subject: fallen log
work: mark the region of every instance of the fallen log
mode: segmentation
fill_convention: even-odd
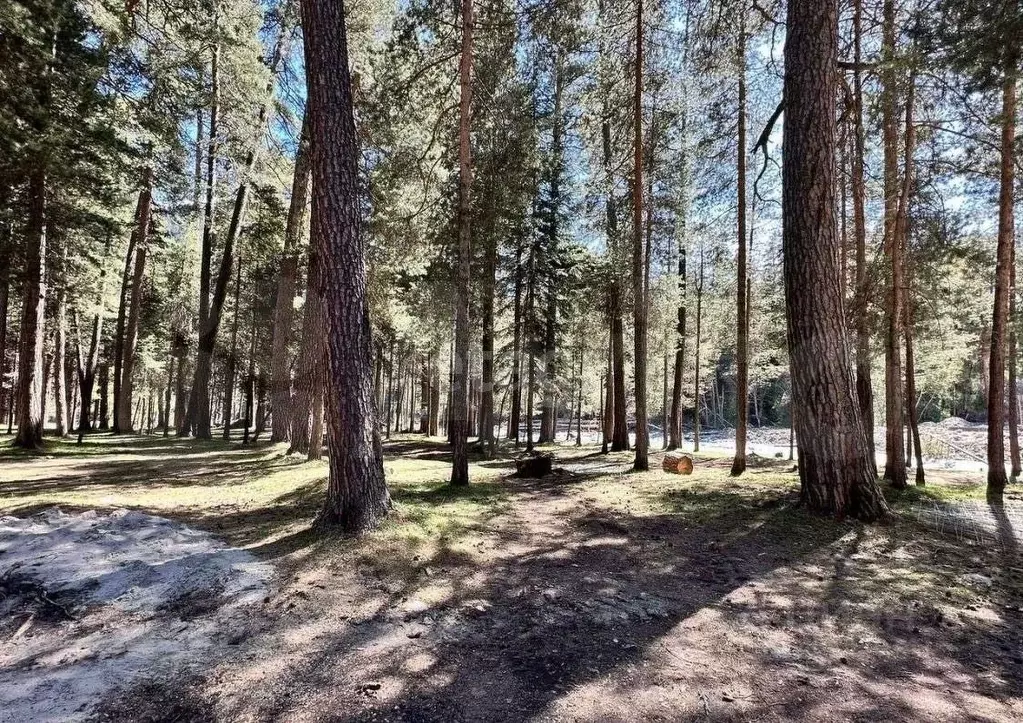
[[[688,475],[692,473],[693,469],[693,462],[692,457],[686,454],[674,452],[669,452],[664,455],[662,463],[662,468],[664,471],[676,474]]]

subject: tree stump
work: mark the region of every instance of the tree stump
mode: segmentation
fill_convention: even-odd
[[[552,464],[554,460],[554,454],[544,452],[536,454],[516,460],[516,476],[526,478],[539,478],[550,474],[552,470]]]
[[[664,455],[662,466],[664,471],[676,474],[688,475],[692,473],[693,469],[693,460],[689,455],[675,452],[669,452]]]

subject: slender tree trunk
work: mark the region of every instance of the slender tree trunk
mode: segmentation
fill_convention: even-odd
[[[913,343],[912,313],[910,304],[912,279],[905,260],[908,254],[909,242],[909,210],[914,180],[915,127],[914,122],[915,72],[911,72],[906,96],[904,146],[904,168],[896,221],[896,243],[902,247],[900,255],[903,261],[903,278],[905,285],[903,296],[903,327],[905,339],[906,360],[905,403],[907,427],[906,462],[909,467],[909,450],[915,451],[917,466],[915,476],[916,485],[921,485],[925,483],[917,415],[915,381],[915,365]]]
[[[636,54],[634,72],[633,112],[634,116],[633,225],[632,285],[634,298],[635,394],[636,421],[634,469],[642,471],[649,469],[648,454],[648,426],[646,393],[647,333],[647,298],[644,280],[644,265],[649,262],[644,257],[642,225],[643,213],[643,159],[642,126],[643,64],[643,0],[637,0],[636,36]]]
[[[132,432],[131,417],[135,356],[141,316],[142,286],[144,277],[151,220],[153,175],[151,169],[146,168],[143,173],[143,186],[140,192],[136,222],[135,258],[127,320],[125,327],[123,340],[119,407],[115,412],[118,416],[118,425],[121,432]]]
[[[228,229],[208,315],[200,325],[197,359],[192,389],[189,398],[186,420],[188,428],[180,428],[178,433],[185,434],[194,426],[196,437],[206,439],[211,438],[211,381],[213,355],[225,300],[233,266],[234,247],[242,230],[252,183],[253,172],[263,145],[263,137],[267,130],[267,121],[273,102],[276,76],[287,52],[287,46],[293,30],[290,3],[286,6],[270,64],[270,74],[265,91],[265,99],[259,110],[256,126],[256,136],[252,139],[243,165],[239,170],[239,184],[236,192],[232,215]]]
[[[488,233],[486,237],[485,259],[484,263],[482,301],[482,361],[481,398],[479,420],[479,447],[485,458],[492,458],[495,452],[496,440],[494,433],[494,397],[495,375],[494,342],[494,299],[495,295],[498,251],[495,233]]]
[[[225,373],[224,408],[223,421],[224,425],[223,436],[224,441],[229,441],[231,436],[231,428],[233,412],[233,399],[235,384],[235,376],[237,361],[237,343],[240,308],[239,304],[242,269],[242,259],[240,255],[237,262],[237,271],[234,298],[234,314],[232,322],[230,351],[227,360]],[[246,419],[246,434],[248,422],[251,420]]]
[[[359,145],[355,127],[343,2],[328,0],[302,0],[302,21],[311,124],[313,205],[311,238],[322,262],[328,370],[327,410],[329,458],[328,492],[319,520],[323,525],[337,525],[351,533],[373,528],[388,514],[391,504],[384,478],[381,445],[372,396],[372,344],[366,284],[365,244],[361,236],[358,171]]]
[[[694,452],[699,452],[701,423],[701,367],[702,315],[702,302],[704,283],[704,251],[701,245],[698,277],[695,285],[696,293],[696,317],[694,367],[694,430],[693,434],[694,444]]]
[[[140,191],[139,199],[135,213],[135,223],[130,237],[122,274],[118,306],[118,312],[115,327],[113,357],[113,405],[114,409],[113,422],[113,432],[116,434],[121,432],[119,415],[118,411],[121,397],[122,368],[124,356],[124,339],[127,315],[129,289],[132,279],[133,262],[138,238],[138,221],[142,208],[143,195]]]
[[[461,28],[462,34],[459,76],[460,89],[458,236],[456,271],[455,316],[455,334],[453,368],[453,385],[450,427],[453,446],[453,463],[451,481],[452,486],[469,485],[467,446],[467,423],[468,401],[467,397],[469,340],[469,307],[471,263],[470,193],[472,181],[472,164],[470,140],[471,92],[471,72],[473,52],[473,0],[461,0]]]
[[[44,419],[43,415],[45,375],[43,367],[45,328],[47,217],[47,177],[45,169],[41,165],[30,174],[28,188],[29,216],[24,242],[24,264],[22,284],[22,315],[20,332],[18,362],[18,429],[14,446],[32,449],[41,448]]]
[[[1015,233],[1013,236],[1012,259],[1010,263],[1010,290],[1008,327],[1009,331],[1008,356],[1008,393],[1007,397],[1008,407],[1008,420],[1010,443],[1011,478],[1014,482],[1019,478],[1021,471],[1021,459],[1019,437],[1019,395],[1017,374],[1018,370],[1017,315],[1017,296],[1015,288],[1016,280],[1015,247]]]
[[[67,317],[66,313],[67,297],[63,282],[57,289],[54,332],[54,355],[53,364],[56,429],[56,435],[62,438],[67,437],[72,425],[70,421],[71,410],[68,404],[68,389],[66,371],[67,330]]]
[[[882,31],[882,55],[885,65],[882,75],[882,127],[884,158],[884,246],[889,261],[891,276],[888,302],[885,347],[886,371],[886,463],[884,477],[896,488],[906,487],[906,459],[902,433],[904,422],[904,410],[902,368],[900,347],[903,295],[903,265],[901,244],[897,240],[897,225],[899,193],[898,172],[898,138],[896,114],[897,101],[895,71],[893,66],[895,47],[895,0],[884,0],[884,15]]]
[[[308,453],[310,441],[309,426],[316,394],[316,386],[321,384],[324,349],[323,337],[324,327],[322,304],[320,293],[323,284],[319,254],[314,245],[310,243],[305,304],[301,344],[294,382],[295,392],[292,408],[291,423],[292,421],[290,452]]]
[[[731,476],[740,476],[746,470],[746,445],[747,439],[749,383],[748,378],[748,327],[747,290],[748,270],[747,266],[746,181],[746,51],[747,41],[744,21],[740,19],[740,33],[737,55],[738,65],[738,107],[737,200],[737,232],[738,240],[736,300],[737,304],[736,367],[736,450],[731,469]]]
[[[784,90],[785,108],[783,172],[783,258],[790,361],[795,429],[800,448],[799,470],[802,502],[812,511],[839,517],[852,516],[868,522],[877,519],[888,511],[876,481],[854,387],[853,375],[846,349],[846,328],[836,246],[835,202],[835,69],[837,58],[838,0],[790,0],[788,7]]]
[[[430,399],[429,410],[429,436],[434,437],[439,436],[440,397],[441,395],[440,388],[440,381],[439,350],[432,355]]]
[[[856,361],[856,386],[861,415],[864,422],[870,454],[876,468],[876,455],[874,437],[874,420],[869,319],[868,313],[869,285],[867,273],[864,166],[865,144],[864,138],[862,73],[860,67],[862,60],[862,0],[854,0],[854,48],[853,97],[854,147],[852,155],[852,184],[855,248],[856,293],[855,297]]]
[[[607,365],[606,372],[603,376],[602,411],[602,439],[601,450],[604,455],[608,453],[613,433],[613,400],[613,359],[611,339],[609,334],[607,352]]]
[[[507,438],[514,441],[516,448],[519,443],[519,429],[521,422],[521,408],[522,386],[521,377],[522,355],[522,315],[523,273],[522,269],[523,241],[521,237],[516,242],[515,265],[515,276],[513,326],[512,365],[510,380],[511,392],[511,405]]]
[[[298,150],[296,155],[291,197],[285,233],[285,238],[277,284],[274,312],[271,366],[271,400],[274,419],[271,430],[271,442],[287,442],[290,431],[290,410],[292,397],[289,349],[291,344],[295,297],[301,239],[309,194],[310,161],[308,121],[304,118]]]
[[[678,277],[679,299],[676,328],[675,345],[674,372],[671,397],[671,409],[668,432],[669,436],[667,450],[677,450],[681,444],[682,436],[683,409],[682,404],[682,393],[684,382],[684,356],[687,320],[687,250],[684,245],[684,232],[680,235],[678,265]]]
[[[581,426],[582,412],[583,390],[584,360],[585,348],[581,345],[579,355],[579,369],[577,399],[576,428],[576,446],[581,446]]]
[[[251,311],[250,340],[248,355],[248,362],[244,385],[245,396],[244,401],[244,421],[243,444],[247,445],[250,440],[250,429],[253,423],[255,374],[256,324],[256,306],[253,300]],[[236,291],[235,309],[237,318],[239,310]],[[240,278],[241,261],[239,257],[239,282]],[[319,445],[311,443],[310,450]],[[232,353],[236,351],[234,343],[232,343]],[[320,438],[322,441],[322,428]],[[317,440],[314,436],[313,441]]]
[[[171,425],[172,427],[171,410],[171,406],[172,391],[174,382],[175,364],[175,353],[173,341],[168,354],[167,363],[167,383],[164,391],[162,428],[164,437],[169,436]]]
[[[391,417],[393,404],[394,384],[395,346],[393,334],[391,335],[389,361],[387,379],[387,389],[385,410],[385,427],[387,440],[391,438]]]
[[[90,413],[92,406],[92,399],[99,359],[103,320],[103,302],[106,290],[107,263],[110,241],[108,236],[104,249],[104,253],[101,263],[96,302],[96,312],[92,321],[88,350],[85,354],[80,337],[80,329],[76,323],[77,373],[81,402],[77,441],[81,445],[85,433],[91,431]],[[105,398],[100,407],[105,407]],[[100,385],[105,387],[105,381]]]
[[[1012,251],[1014,240],[1014,153],[1017,75],[1014,67],[1009,67],[1005,74],[1002,98],[1002,124],[997,258],[989,367],[987,453],[988,461],[987,491],[990,499],[1000,500],[1007,482],[1005,467],[1004,440],[1005,354],[1009,320],[1009,300],[1011,280]]]

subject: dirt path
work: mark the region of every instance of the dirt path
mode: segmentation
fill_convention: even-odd
[[[302,568],[267,608],[278,620],[271,633],[249,641],[241,658],[218,669],[213,692],[224,720],[386,720],[419,721],[574,720],[1023,720],[1020,612],[1000,594],[1023,584],[1017,551],[970,549],[961,554],[955,541],[904,539],[902,526],[873,530],[810,519],[790,509],[790,496],[735,489],[705,493],[674,482],[666,491],[676,509],[656,512],[633,492],[648,478],[623,476],[589,485],[587,475],[623,472],[628,463],[619,458],[608,471],[606,461],[565,464],[570,473],[552,482],[517,481],[505,511],[480,526],[458,547],[472,554],[443,549],[431,559],[411,559],[387,573],[394,560],[358,567],[344,557]]]

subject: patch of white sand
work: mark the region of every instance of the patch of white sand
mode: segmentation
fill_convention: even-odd
[[[0,645],[0,719],[15,721],[82,721],[104,695],[141,677],[163,677],[206,662],[215,651],[253,632],[253,605],[263,600],[273,569],[244,550],[229,547],[210,535],[164,518],[123,510],[101,515],[93,511],[71,515],[52,509],[28,518],[0,517],[0,578],[16,575],[42,585],[48,597],[67,607],[75,619],[22,626],[28,619],[17,599],[0,599],[0,629],[6,631]]]

